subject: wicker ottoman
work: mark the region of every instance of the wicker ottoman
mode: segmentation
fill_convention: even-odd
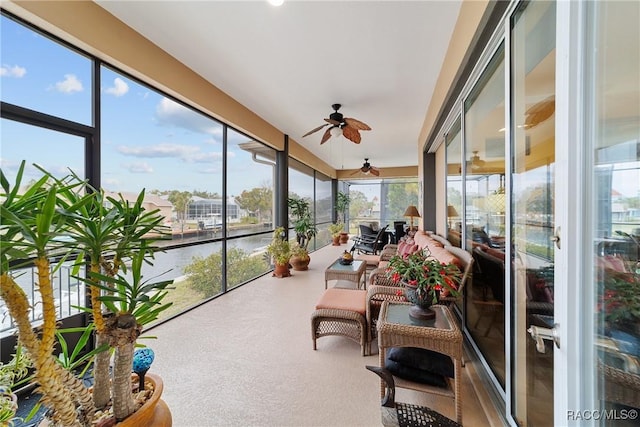
[[[317,349],[316,342],[317,338],[332,335],[340,335],[351,339],[360,344],[362,357],[367,354],[365,349],[369,342],[366,318],[366,301],[367,291],[350,289],[330,288],[325,291],[316,305],[316,309],[311,316],[313,350]]]

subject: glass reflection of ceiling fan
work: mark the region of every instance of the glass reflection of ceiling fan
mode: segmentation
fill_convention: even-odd
[[[479,154],[478,156],[478,151],[472,151],[473,155],[468,162],[468,166],[470,166],[472,170],[476,170],[481,168],[484,167],[484,166],[486,162],[480,158]]]

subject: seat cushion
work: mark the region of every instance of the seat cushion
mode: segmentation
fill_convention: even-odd
[[[362,254],[356,257],[356,261],[357,260],[365,261],[368,266],[377,266],[380,260],[380,255]]]
[[[427,371],[410,367],[391,360],[387,357],[385,361],[385,368],[394,375],[403,379],[439,387],[446,387],[447,385],[446,379],[441,375]]]
[[[447,355],[425,349],[412,347],[392,347],[387,352],[387,356],[390,360],[414,369],[426,371],[443,376],[454,378],[454,367],[452,359]]]
[[[332,288],[328,288],[322,295],[315,308],[318,309],[329,309],[351,311],[357,312],[365,316],[366,314],[366,299],[367,291],[363,290]]]

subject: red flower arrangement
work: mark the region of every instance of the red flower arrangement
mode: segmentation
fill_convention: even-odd
[[[415,252],[405,257],[398,255],[392,257],[386,270],[387,276],[395,283],[402,282],[416,287],[415,297],[405,294],[411,303],[429,305],[437,303],[441,294],[458,296],[457,290],[461,280],[462,272],[454,263],[445,264],[432,257],[430,252],[427,248]]]

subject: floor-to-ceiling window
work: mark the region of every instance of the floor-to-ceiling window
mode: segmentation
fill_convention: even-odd
[[[462,214],[463,210],[462,197],[462,145],[461,120],[457,119],[446,135],[445,141],[446,145],[446,169],[447,225],[447,238],[455,247],[462,247]]]
[[[466,250],[472,252],[478,268],[465,292],[466,304],[466,325],[499,382],[504,388],[505,378],[505,261],[504,247],[505,201],[504,174],[505,170],[505,77],[504,48],[500,47],[484,70],[464,103],[465,202]]]
[[[514,372],[512,394],[514,405],[511,412],[520,424],[539,426],[553,424],[553,342],[545,342],[543,352],[537,349],[527,330],[531,325],[551,329],[554,324],[554,244],[551,238],[554,232],[555,134],[556,6],[554,2],[532,2],[517,10],[512,19],[511,41],[512,157],[511,183],[512,213],[511,217],[513,270],[511,279],[512,305],[511,315],[512,337],[511,359]]]
[[[418,198],[419,186],[416,179],[400,179],[370,180],[350,181],[349,186],[350,203],[349,208],[349,229],[351,233],[359,234],[359,224],[371,226],[375,229],[387,226],[387,232],[383,238],[385,243],[392,239],[396,239],[396,228],[404,231],[411,218],[403,217],[407,207],[411,205],[418,206]],[[419,218],[414,217],[414,227],[418,224]]]
[[[640,4],[636,2],[598,2],[592,4],[588,32],[594,36],[586,47],[588,54],[588,68],[592,73],[586,81],[589,105],[594,105],[584,122],[589,136],[587,169],[590,173],[588,194],[593,194],[590,201],[591,221],[587,223],[589,238],[584,263],[591,267],[591,286],[585,283],[585,289],[592,289],[586,310],[595,316],[591,355],[593,376],[596,380],[595,407],[617,415],[617,419],[600,419],[600,425],[638,425],[637,412],[640,407],[640,33],[638,25],[640,18]]]
[[[149,276],[169,270],[162,278],[176,280],[168,298],[175,303],[163,316],[176,314],[222,292],[267,272],[270,267],[262,255],[273,228],[275,150],[180,102],[113,67],[40,32],[3,12],[0,22],[2,50],[2,151],[1,166],[8,179],[13,179],[20,160],[27,160],[26,180],[33,179],[39,173],[31,164],[36,163],[57,176],[73,172],[111,194],[121,193],[128,200],[145,190],[145,206],[150,209],[159,209],[171,231],[171,238],[160,243],[165,251],[156,254],[154,266],[146,266],[144,274]],[[76,313],[85,300],[83,286],[62,268],[59,275],[60,318]],[[22,274],[19,279],[29,295],[33,295],[33,281],[30,274]],[[10,333],[12,326],[8,316],[3,317],[1,329],[3,334]],[[325,194],[327,183],[319,186]]]
[[[315,221],[317,229],[317,234],[314,240],[314,244],[309,246],[311,247],[318,248],[328,243],[331,239],[328,229],[328,225],[331,224],[332,214],[332,189],[331,178],[316,171],[315,176],[316,199],[315,208]]]

